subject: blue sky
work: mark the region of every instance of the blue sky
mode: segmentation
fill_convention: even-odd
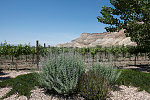
[[[35,45],[36,40],[39,40],[40,44],[46,43],[48,45],[56,45],[56,44],[69,42],[74,39],[80,36],[83,32],[90,33],[100,33],[105,31],[104,27],[106,27],[107,26],[103,24],[98,22],[96,17],[100,15],[100,11],[102,6],[110,6],[109,0],[0,0],[0,42],[4,42],[6,40],[8,43],[13,44],[26,44],[30,43],[31,45]]]

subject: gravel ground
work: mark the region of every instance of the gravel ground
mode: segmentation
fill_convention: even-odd
[[[51,95],[53,94],[49,95],[51,94],[45,94],[45,93],[44,89],[36,87],[36,89],[31,91],[31,96],[29,100],[67,100],[65,99],[67,98],[65,98],[57,95]],[[11,95],[10,97],[3,99],[6,100],[27,100],[27,97],[23,96],[19,96],[19,98],[17,94],[13,94],[15,95]],[[0,91],[0,97],[4,96],[5,94],[11,90],[11,88],[1,88]],[[84,100],[84,98],[75,96],[74,97],[68,98],[67,99],[68,100]]]
[[[115,91],[111,91],[110,94],[110,98],[107,98],[107,100],[150,100],[150,94],[145,91],[142,91],[138,92],[138,88],[134,87],[131,86],[127,87],[123,85],[121,86]],[[44,89],[36,87],[36,89],[31,91],[31,96],[30,100],[65,100],[67,99],[66,98],[58,96],[59,95],[46,94],[44,90]],[[7,74],[4,74],[0,75],[0,80],[1,78],[0,82],[1,81],[6,77],[10,77],[10,78],[18,76],[18,75],[30,73],[31,72],[19,71],[20,72],[12,71],[5,71],[3,72]],[[19,98],[17,94],[15,94],[3,100],[26,100],[28,99],[24,96],[19,96]],[[7,87],[5,88],[0,88],[0,97],[4,96],[7,93],[11,90],[11,87]],[[84,99],[84,98],[77,96],[75,96],[69,99],[66,100],[85,100]]]
[[[150,94],[145,91],[142,91],[138,92],[138,88],[130,86],[129,87],[122,85],[120,86],[118,91],[111,91],[111,97],[108,99],[106,100],[150,100]]]

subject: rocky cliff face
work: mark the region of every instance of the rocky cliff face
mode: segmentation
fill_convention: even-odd
[[[112,32],[96,33],[82,33],[80,37],[74,40],[73,40],[69,43],[62,44],[58,44],[57,47],[80,47],[78,48],[87,47],[93,47],[97,45],[101,45],[102,47],[107,46],[126,45],[124,46],[129,45],[136,45],[136,43],[132,42],[130,39],[130,37],[126,37],[124,33],[124,30],[120,30],[119,32]]]

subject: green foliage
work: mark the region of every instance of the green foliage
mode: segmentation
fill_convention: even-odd
[[[6,95],[1,98],[2,99],[6,98],[13,94],[18,93],[19,97],[20,96],[22,95],[27,96],[28,100],[30,97],[30,93],[31,95],[30,91],[33,89],[34,89],[35,86],[39,86],[38,80],[37,76],[38,78],[38,74],[36,73],[29,73],[31,74],[20,75],[15,78],[7,79],[9,80],[5,80],[1,82],[0,81],[0,86],[1,88],[6,87],[12,87],[11,91],[6,94]]]
[[[58,55],[51,57],[45,62],[43,64],[42,73],[41,71],[39,81],[43,87],[49,90],[53,90],[57,91],[57,93],[65,95],[67,95],[71,94],[75,92],[77,87],[78,79],[85,70],[84,68],[84,64],[82,60],[78,56],[71,54],[64,54],[66,53]]]
[[[85,100],[105,100],[107,96],[109,88],[109,84],[108,81],[101,76],[97,73],[94,73],[90,71],[88,72],[83,74],[80,79],[79,82],[78,86],[78,90],[79,94],[85,98],[87,99]]]
[[[115,7],[102,7],[102,9],[100,13],[102,14],[102,17],[100,16],[97,17],[98,21],[103,23],[105,24],[109,24],[110,26],[105,28],[106,30],[111,32],[114,31],[118,31],[122,29],[126,29],[125,33],[126,33],[127,36],[131,37],[131,40],[137,43],[138,46],[149,46],[150,44],[150,34],[149,36],[150,30],[150,1],[148,0],[110,0],[110,3]]]
[[[98,48],[92,48],[90,52],[92,56],[96,55],[97,51],[98,53]]]
[[[140,90],[144,90],[150,93],[150,73],[146,73],[138,71],[136,71],[129,69],[123,69],[121,74],[117,81],[117,84],[120,85],[124,85],[128,86],[131,85],[137,87],[139,87]]]
[[[132,46],[125,47],[125,46],[107,47],[102,48],[101,46],[94,47],[90,48],[71,48],[59,47],[55,47],[45,48],[40,45],[39,46],[38,51],[39,49],[39,55],[45,57],[43,56],[48,56],[48,55],[50,56],[54,54],[68,53],[71,52],[75,54],[80,54],[85,58],[88,56],[86,55],[91,55],[94,62],[94,58],[95,59],[97,54],[99,53],[100,54],[105,54],[105,58],[106,57],[110,54],[114,54],[112,55],[116,58],[119,57],[119,54],[122,53],[122,56],[125,57],[127,53],[129,53],[133,55],[135,55],[139,53],[142,53],[149,52],[149,48],[144,48],[140,46],[136,47]],[[8,42],[3,42],[5,43],[1,43],[0,48],[0,56],[5,56],[10,55],[12,58],[15,57],[17,58],[21,56],[19,55],[34,55],[32,56],[36,55],[37,51],[36,52],[36,47],[34,46],[31,47],[30,45],[23,45],[19,44],[18,46],[14,46],[9,44],[6,43]]]
[[[35,55],[36,53],[36,49],[34,45],[31,49],[31,54]]]
[[[33,52],[31,52],[31,48],[30,45],[25,45],[22,50],[23,54],[25,55],[29,55]]]
[[[120,49],[121,52],[123,57],[125,57],[125,56],[127,52],[127,47],[126,47],[123,45]]]
[[[90,71],[94,72],[92,73],[97,73],[102,77],[108,80],[109,84],[114,85],[119,77],[121,73],[121,72],[122,71],[118,72],[118,69],[113,67],[113,66],[109,64],[110,65],[105,65],[101,63],[102,64],[96,63],[98,64],[94,64],[91,68]]]
[[[121,73],[122,72],[117,70],[119,69],[115,68],[114,69],[111,65],[97,64],[99,63],[95,64],[94,64],[85,75],[84,73],[80,79],[78,89],[79,93],[84,97],[89,100],[105,100],[107,96],[108,92],[108,90],[112,88],[113,84],[114,86]]]
[[[78,52],[83,55],[88,54],[90,50],[89,48],[79,48],[79,51]]]
[[[8,45],[6,41],[3,43],[1,43],[0,48],[0,57],[2,55],[7,56],[5,55],[10,55],[17,58],[18,57],[21,55],[31,55],[29,54],[35,55],[36,53],[36,48],[34,46],[32,47],[28,44],[29,45],[25,44],[24,46],[21,44],[17,45],[19,46],[14,46],[9,44]],[[39,46],[39,53],[40,55],[44,55],[48,52],[47,49],[48,48],[45,48],[40,45]]]

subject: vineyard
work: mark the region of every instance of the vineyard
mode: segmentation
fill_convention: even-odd
[[[9,44],[8,45],[6,41],[5,43],[1,43],[0,48],[0,68],[5,69],[15,69],[13,68],[18,69],[19,67],[22,68],[35,68],[39,61],[39,58],[37,59],[38,56],[43,56],[47,51],[45,50],[48,50],[44,47],[40,45],[38,45],[38,47],[28,45],[24,45],[20,44],[18,46],[14,46]]]
[[[35,46],[25,45],[20,44],[17,46],[15,46],[8,44],[5,42],[0,44],[0,68],[5,69],[27,69],[36,69],[39,65],[40,61],[46,56],[56,55],[61,53],[62,52],[69,53],[80,54],[84,60],[86,62],[87,66],[91,66],[93,63],[98,62],[111,63],[115,66],[120,66],[120,67],[124,66],[135,65],[144,65],[149,64],[149,54],[148,49],[144,49],[139,47],[131,46],[127,46],[105,47],[103,48],[100,46],[95,47],[91,48],[77,48],[53,47],[49,47],[43,46],[39,44],[37,44],[36,48]]]
[[[0,99],[11,98],[11,95],[18,93],[19,96],[23,95],[27,98],[34,98],[31,91],[35,87],[42,88],[46,91],[44,94],[50,93],[48,94],[55,96],[55,92],[61,97],[67,98],[67,96],[71,97],[73,96],[79,99],[70,99],[73,100],[107,100],[106,98],[117,88],[126,91],[123,93],[128,93],[133,89],[130,89],[130,85],[138,88],[147,92],[147,99],[149,96],[150,91],[149,86],[150,74],[145,72],[150,72],[149,67],[150,60],[149,59],[149,55],[148,48],[146,51],[144,48],[132,46],[126,46],[106,47],[102,48],[101,46],[90,48],[80,48],[52,47],[48,47],[40,45],[37,40],[37,46],[23,45],[19,44],[18,46],[13,46],[9,44],[5,43],[1,43],[0,50],[0,69],[2,69],[1,76],[0,88],[2,89],[8,86],[13,88],[5,95],[0,97]],[[136,69],[144,72],[133,70],[132,71],[133,67],[138,67],[140,68]],[[14,76],[15,75],[20,75],[14,78],[9,78],[10,75]],[[129,90],[119,86],[128,86],[130,90]],[[41,94],[41,90],[37,90],[40,91],[38,98]],[[8,74],[9,71],[9,76],[3,76]],[[12,72],[12,69],[17,70]],[[142,68],[146,66],[149,68]],[[45,95],[49,98],[51,96]],[[10,69],[8,70],[2,70],[4,69]],[[21,74],[25,73],[25,75],[21,75]],[[121,95],[122,98],[125,95]],[[60,99],[63,100],[68,100],[66,99]],[[138,92],[133,92],[134,94]],[[119,94],[113,96],[118,96]],[[41,100],[46,100],[45,98]],[[113,100],[118,100],[117,98]],[[139,66],[142,66],[141,69]],[[126,67],[130,67],[129,69]],[[120,93],[122,94],[122,90]]]

